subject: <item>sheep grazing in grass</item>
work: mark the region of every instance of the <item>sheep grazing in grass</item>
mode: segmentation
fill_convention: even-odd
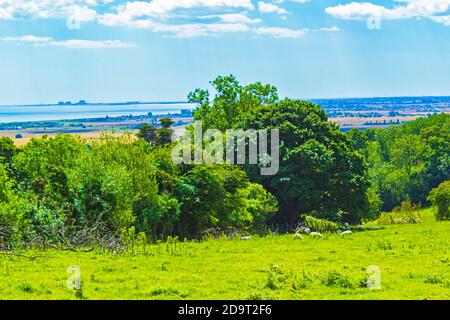
[[[249,236],[245,236],[241,238],[241,240],[246,241],[251,240],[251,237]]]
[[[304,234],[309,234],[311,233],[311,229],[307,227],[301,227],[297,229],[297,233]]]
[[[303,240],[304,240],[303,236],[299,233],[297,233],[294,235],[294,239]]]
[[[353,234],[353,232],[349,230],[343,232],[339,235],[344,236],[348,236]]]
[[[323,235],[321,233],[317,232],[311,232],[310,235],[311,237],[318,238],[323,238]]]

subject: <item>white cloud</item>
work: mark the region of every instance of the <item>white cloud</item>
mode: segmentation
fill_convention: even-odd
[[[310,29],[306,28],[302,29],[292,29],[280,27],[262,27],[253,29],[253,32],[258,35],[263,35],[270,36],[276,38],[302,38],[307,34],[311,32],[339,32],[340,30],[338,27],[334,26],[332,27],[327,27],[316,29]]]
[[[310,2],[310,0],[287,0],[288,2],[292,2],[302,4]],[[286,1],[284,0],[274,0],[275,3],[283,3]]]
[[[288,14],[288,11],[282,8],[281,8],[275,4],[271,3],[264,2],[260,1],[259,3],[258,1],[258,8],[260,12],[265,13],[273,13],[284,14]]]
[[[342,31],[336,26],[332,26],[334,27],[325,27],[318,29],[319,31],[328,32],[337,32]]]
[[[6,41],[17,42],[34,43],[45,42],[49,42],[53,40],[53,38],[49,37],[39,37],[31,35],[25,35],[27,36],[15,37],[6,37],[1,39],[1,40]]]
[[[310,31],[309,29],[300,29],[296,30],[287,28],[277,27],[260,27],[262,28],[258,28],[254,29],[254,33],[260,35],[266,35],[277,38],[300,38],[302,37]]]
[[[427,18],[439,23],[447,25],[448,19],[441,15],[449,12],[450,8],[450,0],[393,0],[394,5],[390,8],[368,2],[354,2],[347,4],[341,4],[333,7],[329,7],[325,9],[327,13],[337,18],[349,20],[363,20],[374,16],[383,19],[391,20],[396,19]]]
[[[96,41],[90,40],[86,40],[70,39],[72,40],[58,41],[54,41],[48,42],[49,46],[56,47],[71,49],[97,49],[118,48],[130,48],[135,47],[135,45],[128,43],[116,40]]]
[[[430,19],[436,22],[444,25],[445,26],[450,26],[450,15],[446,15],[444,16],[436,16],[430,17]]]
[[[147,29],[154,32],[159,32],[178,37],[193,37],[211,35],[218,33],[243,32],[250,30],[249,25],[263,22],[259,19],[252,19],[246,13],[242,13],[242,10],[255,10],[251,0],[154,0],[148,2],[138,1],[128,2],[122,5],[116,6],[116,13],[107,13],[98,17],[99,23],[108,26],[122,26],[130,28]],[[208,12],[213,12],[213,14],[201,16],[195,14],[196,9]],[[217,21],[203,22],[192,22],[197,19],[211,19]]]
[[[185,9],[245,9],[252,10],[255,8],[250,0],[154,0],[150,1],[131,1],[117,7],[118,14],[122,20],[129,20],[140,17],[150,17],[158,19],[167,19],[173,16],[177,10]]]
[[[34,0],[0,0],[0,19],[7,19],[24,18],[39,19],[75,17],[81,21],[94,21],[97,15],[96,7],[112,3],[115,0]]]
[[[15,42],[21,44],[29,43],[36,47],[55,47],[71,49],[95,49],[118,48],[126,48],[135,47],[135,45],[128,43],[116,40],[110,40],[100,41],[88,40],[72,39],[59,41],[54,39],[50,37],[40,37],[32,35],[27,35],[19,37],[10,37],[0,38],[4,41]]]
[[[258,18],[253,19],[249,17],[246,13],[232,13],[228,14],[224,14],[214,15],[203,16],[200,18],[205,19],[218,19],[223,22],[226,23],[234,23],[253,24],[257,24],[262,23],[262,20]]]
[[[65,19],[70,18],[80,22],[94,21],[105,26],[144,29],[167,36],[182,37],[189,37],[210,36],[227,33],[252,33],[281,38],[298,38],[304,35],[308,29],[292,29],[280,27],[265,26],[262,18],[256,16],[259,12],[280,14],[282,19],[286,19],[286,14],[291,13],[279,6],[284,3],[305,3],[310,0],[130,0],[126,1],[104,0],[0,0],[0,19]],[[128,47],[133,45],[116,41],[67,40],[63,41],[57,41],[52,39],[27,36],[29,38],[10,38],[10,41],[21,43],[32,43],[36,46],[47,46],[71,48],[111,48]],[[337,31],[325,28],[321,31]],[[259,24],[259,28],[254,27]]]

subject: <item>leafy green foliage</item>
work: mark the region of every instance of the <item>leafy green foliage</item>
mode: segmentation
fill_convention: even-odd
[[[10,165],[0,163],[0,230],[11,244],[21,242],[58,243],[68,241],[64,239],[72,229],[88,227],[95,228],[101,223],[103,233],[108,230],[115,235],[124,229],[135,228],[136,233],[144,232],[148,237],[154,240],[173,235],[184,237],[195,237],[208,228],[218,228],[224,232],[235,230],[245,230],[265,223],[277,210],[277,204],[274,198],[260,186],[249,182],[245,172],[234,166],[175,166],[171,160],[171,147],[163,145],[150,145],[142,139],[136,140],[127,134],[117,138],[106,134],[96,141],[87,141],[71,136],[59,135],[53,138],[34,139],[27,145],[14,152]],[[170,119],[164,122],[167,131],[172,123]]]
[[[315,231],[324,232],[334,232],[338,230],[339,229],[339,225],[333,222],[324,219],[320,219],[312,216],[307,215],[304,217],[304,221],[305,225]]]
[[[198,89],[189,95],[190,101],[197,103],[198,109],[194,114],[196,120],[202,120],[204,127],[218,129],[223,131],[233,128],[262,129],[279,129],[281,142],[281,161],[278,175],[271,177],[260,177],[259,168],[251,167],[246,168],[250,178],[253,182],[262,184],[266,190],[275,195],[281,208],[277,220],[295,224],[299,213],[307,213],[315,211],[337,212],[341,210],[350,213],[344,218],[356,223],[366,214],[369,204],[367,192],[366,170],[363,157],[355,151],[349,140],[340,131],[337,125],[329,122],[325,112],[318,106],[311,103],[286,99],[280,101],[275,87],[258,83],[242,86],[234,76],[216,78],[212,83],[216,93],[214,99],[210,104],[208,91]]]
[[[144,124],[140,126],[137,136],[142,139],[153,145],[157,145],[157,146],[170,144],[172,141],[173,129],[172,131],[171,127],[174,123],[170,118],[161,118],[160,121],[162,128],[157,129],[156,127],[148,124]]]
[[[440,114],[406,123],[400,126],[391,127],[387,129],[372,129],[364,131],[353,131],[348,134],[357,150],[365,156],[368,166],[368,174],[373,192],[379,195],[383,210],[389,211],[403,202],[409,200],[414,203],[425,202],[430,191],[441,183],[450,179],[450,115]]]
[[[437,207],[437,212],[436,216],[438,220],[446,220],[450,219],[450,181],[445,181],[440,185],[436,188],[432,190],[430,194],[428,199],[433,205]]]
[[[420,212],[418,209],[421,207],[418,205],[414,205],[409,201],[403,201],[401,206],[397,207],[391,212],[383,212],[378,218],[375,222],[376,224],[381,225],[406,224],[413,224],[422,222],[422,217]]]
[[[0,137],[0,163],[3,163],[8,165],[9,166],[11,165],[13,156],[14,156],[17,151],[17,149],[14,144],[14,143],[10,138],[4,137]]]

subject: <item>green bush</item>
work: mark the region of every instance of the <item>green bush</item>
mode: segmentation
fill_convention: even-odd
[[[432,190],[428,198],[428,199],[433,205],[437,207],[436,219],[441,220],[446,220],[450,219],[450,180],[444,182],[436,188]]]
[[[323,219],[316,218],[308,215],[307,214],[304,218],[304,222],[306,226],[314,230],[321,232],[334,232],[339,229],[339,225],[336,223]]]
[[[337,271],[333,270],[325,274],[322,278],[322,284],[323,284],[330,287],[353,288],[355,286],[354,285],[349,277]]]
[[[422,222],[422,218],[420,212],[420,204],[414,205],[409,201],[405,201],[398,207],[394,208],[392,212],[383,212],[378,218],[375,222],[375,224],[380,225],[409,224],[413,224]]]

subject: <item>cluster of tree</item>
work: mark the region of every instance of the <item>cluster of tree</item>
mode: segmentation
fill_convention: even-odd
[[[157,128],[154,126],[146,123],[140,126],[137,136],[142,139],[153,145],[169,145],[172,141],[173,129],[172,131],[171,127],[174,123],[171,118],[160,118],[161,128]]]
[[[124,228],[133,227],[155,238],[170,235],[178,235],[182,237],[194,237],[207,228],[218,228],[225,230],[232,228],[243,230],[266,222],[277,210],[276,200],[259,185],[249,182],[245,172],[234,166],[176,166],[171,162],[171,146],[154,146],[141,139],[137,140],[129,136],[117,138],[105,135],[100,141],[87,141],[73,136],[59,135],[53,138],[34,139],[24,147],[17,149],[9,138],[0,138],[0,237],[12,244],[39,239],[46,241],[59,241],[65,229],[74,226],[94,225],[100,221],[108,226],[109,230],[118,232]]]
[[[169,119],[161,119],[162,128],[143,124],[136,140],[130,134],[117,138],[106,135],[97,141],[84,140],[78,137],[59,135],[53,138],[34,139],[25,146],[17,149],[9,138],[0,138],[0,240],[5,239],[10,243],[19,243],[37,238],[57,242],[66,228],[74,226],[94,225],[100,221],[114,232],[130,227],[153,238],[171,235],[191,237],[211,228],[223,230],[243,230],[273,222],[294,224],[306,217],[326,219],[335,222],[359,223],[363,219],[376,218],[380,209],[389,210],[406,200],[417,203],[429,200],[439,207],[441,217],[448,217],[449,189],[448,182],[443,184],[428,196],[431,190],[450,178],[450,115],[437,115],[387,129],[373,129],[342,134],[338,125],[330,122],[325,112],[313,103],[288,99],[280,100],[275,86],[258,83],[243,86],[232,76],[219,77],[212,82],[216,95],[212,98],[207,90],[198,89],[189,94],[189,100],[199,105],[193,116],[202,121],[204,130],[211,129],[278,129],[280,133],[280,170],[275,176],[261,176],[259,166],[173,164],[171,156],[173,147],[171,127],[174,123]]]
[[[280,209],[275,221],[291,223],[298,222],[302,215],[308,214],[340,222],[344,221],[356,223],[363,218],[374,216],[377,212],[372,210],[371,200],[364,157],[354,148],[351,142],[335,123],[330,122],[324,110],[313,103],[287,99],[280,100],[275,87],[258,83],[242,86],[234,76],[217,77],[211,84],[216,92],[214,99],[210,100],[210,93],[206,90],[197,89],[189,95],[190,101],[198,104],[198,109],[194,113],[195,120],[202,120],[204,130],[212,128],[224,131],[231,128],[256,129],[280,129],[280,172],[274,176],[261,176],[259,168],[254,166],[246,166],[245,170],[252,181],[263,185],[265,189],[278,198]]]
[[[412,121],[399,126],[386,129],[371,129],[364,131],[354,130],[348,133],[355,147],[366,159],[368,170],[368,175],[374,197],[378,197],[379,206],[386,211],[390,211],[404,201],[410,201],[414,203],[427,203],[427,197],[431,190],[443,182],[450,179],[450,115],[440,114]]]

